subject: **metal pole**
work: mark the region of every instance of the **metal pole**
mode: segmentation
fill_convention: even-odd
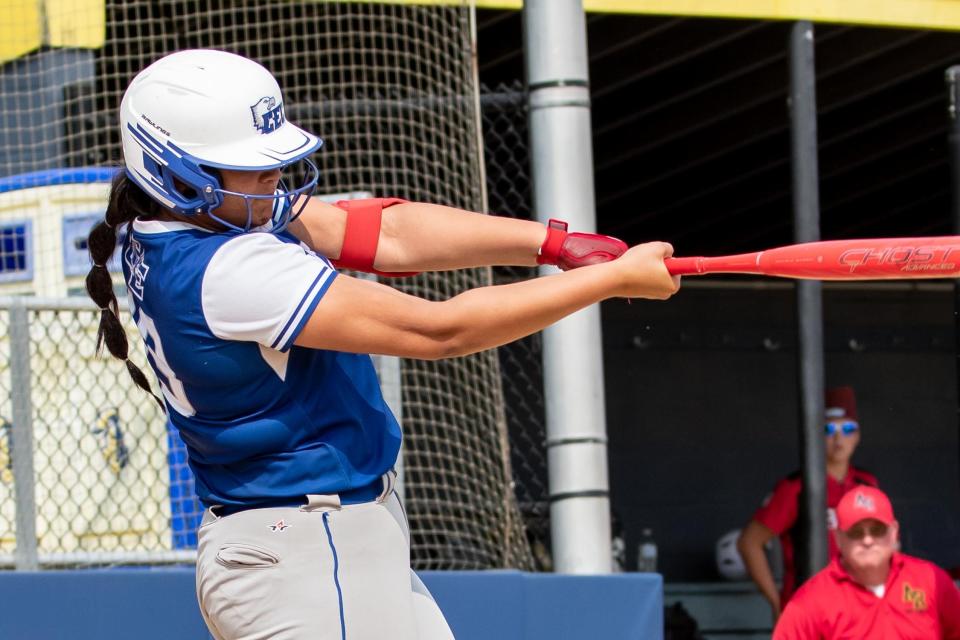
[[[611,569],[611,536],[601,332],[599,307],[594,305],[543,331],[543,357],[552,548],[555,571],[562,573],[609,573]],[[532,171],[536,216],[542,223],[553,217],[565,218],[575,230],[590,232],[596,229],[585,16],[581,0],[525,0],[523,9],[526,71],[529,94]]]
[[[821,282],[817,281],[799,281],[797,287],[799,372],[801,405],[802,489],[799,507],[800,546],[797,550],[796,564],[798,584],[824,567],[828,560],[826,509],[826,476],[823,431],[824,398],[823,325]],[[814,32],[811,22],[801,21],[793,26],[790,39],[790,97],[795,242],[809,242],[820,240],[814,49]]]
[[[14,298],[9,307],[9,330],[12,420],[11,437],[12,468],[15,488],[16,514],[16,541],[14,553],[14,564],[18,571],[35,571],[39,569],[38,548],[36,534],[35,480],[33,462],[33,442],[31,390],[30,342],[27,306],[23,298]]]
[[[953,66],[948,68],[945,75],[948,90],[949,102],[948,113],[950,121],[950,126],[948,139],[950,156],[953,225],[954,233],[960,234],[960,112],[960,66]],[[954,316],[955,338],[955,355],[957,371],[958,402],[960,402],[960,280],[954,280]],[[957,408],[958,418],[960,424],[960,403]]]

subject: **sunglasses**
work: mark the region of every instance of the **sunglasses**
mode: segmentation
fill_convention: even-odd
[[[868,523],[858,523],[844,533],[847,537],[854,540],[862,540],[868,533],[874,539],[883,538],[888,533],[889,527],[881,522],[876,521]]]
[[[831,436],[838,432],[838,431],[845,436],[849,436],[857,432],[859,428],[858,423],[853,421],[830,421],[825,424],[825,436]]]

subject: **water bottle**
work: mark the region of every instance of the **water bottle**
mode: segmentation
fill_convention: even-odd
[[[638,551],[637,570],[640,572],[649,572],[654,573],[657,569],[657,557],[658,553],[656,543],[653,538],[652,531],[650,528],[644,528],[641,533]]]
[[[613,537],[611,542],[612,562],[612,573],[622,573],[627,567],[625,559],[626,555],[626,545],[623,537],[619,536]]]

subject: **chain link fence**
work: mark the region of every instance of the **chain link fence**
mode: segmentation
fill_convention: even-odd
[[[0,567],[39,568],[193,561],[200,510],[182,443],[152,399],[134,386],[124,368],[110,358],[100,359],[95,353],[98,311],[87,298],[0,297]],[[549,570],[549,518],[540,338],[537,334],[487,354],[499,362],[509,443],[509,467],[522,523],[515,531],[525,533],[534,562],[507,559],[506,565]],[[481,99],[489,209],[496,214],[531,218],[526,99],[522,86],[518,83],[484,91]],[[129,315],[122,314],[131,344],[131,359],[142,368],[147,367],[142,341]],[[498,284],[535,277],[534,268],[495,268],[494,281]],[[449,550],[421,548],[419,562],[432,567],[451,563]],[[481,566],[490,561],[465,556],[452,561],[459,566]],[[446,547],[476,549],[479,543],[466,538],[460,542],[446,540]],[[408,397],[404,402],[407,418],[415,418],[419,406]],[[470,495],[463,495],[463,505],[471,505]],[[499,543],[510,547],[509,535]],[[416,446],[407,455],[418,455]],[[450,380],[449,371],[439,377]]]
[[[135,388],[124,367],[95,353],[99,312],[90,301],[77,298],[50,300],[33,297],[0,298],[0,415],[3,425],[0,440],[0,565],[25,569],[158,562],[192,561],[199,506],[193,496],[192,477],[186,471],[184,451],[178,437],[167,431],[166,418],[150,396]],[[143,368],[146,364],[142,344],[128,314],[123,319],[131,339],[131,359]]]
[[[8,273],[0,273],[0,292],[9,295],[64,296],[83,293],[82,279],[89,267],[84,232],[103,211],[106,190],[86,183],[120,159],[115,110],[125,86],[136,71],[169,51],[197,47],[223,48],[259,60],[280,80],[293,121],[324,136],[324,152],[317,154],[323,194],[364,193],[480,209],[483,195],[472,8],[466,1],[441,4],[355,3],[267,0],[254,4],[226,0],[207,3],[110,0],[91,9],[99,26],[89,47],[40,47],[17,56],[0,70],[0,140],[0,225],[9,230]],[[96,341],[78,321],[54,335],[32,338],[65,321],[36,314],[89,313],[92,328],[94,309],[66,306],[44,311],[31,307],[24,325],[38,370],[24,375],[34,388],[28,393],[7,389],[14,399],[0,410],[12,427],[0,429],[8,444],[9,481],[2,499],[9,518],[0,524],[0,537],[12,552],[44,564],[44,553],[172,552],[191,547],[196,514],[183,453],[142,394],[132,389],[120,364],[77,355]],[[404,359],[400,366],[405,444],[405,499],[410,517],[413,566],[434,569],[530,568],[533,564],[513,492],[497,353],[491,352],[435,363]],[[492,282],[489,268],[445,274],[426,274],[391,284],[409,293],[437,299]],[[18,470],[28,457],[27,432],[38,455],[32,473]],[[95,472],[79,466],[101,451],[112,452]],[[35,553],[31,550],[28,512],[37,512]],[[73,3],[44,3],[43,10],[59,16]],[[25,478],[38,475],[30,504]],[[71,488],[77,495],[45,489],[46,483]],[[80,367],[55,369],[48,358]],[[53,177],[49,183],[37,184],[35,173]],[[141,347],[131,327],[131,343]],[[115,396],[136,408],[121,407]]]
[[[552,565],[550,558],[549,498],[545,445],[546,441],[542,362],[542,341],[539,333],[498,348],[515,492],[537,569],[549,570]],[[490,213],[524,219],[533,218],[528,135],[527,95],[521,82],[482,88],[481,102],[488,208]],[[536,277],[537,268],[517,267],[496,267],[493,271],[495,284],[504,284]]]

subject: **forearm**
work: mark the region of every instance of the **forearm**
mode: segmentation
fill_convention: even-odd
[[[778,609],[780,604],[779,592],[762,545],[746,543],[738,546],[747,571],[761,593],[771,605]]]
[[[614,294],[618,279],[610,265],[596,265],[556,275],[505,285],[484,287],[467,291],[445,301],[434,302],[413,297],[387,286],[373,282],[346,277],[337,278],[308,321],[296,342],[300,346],[360,353],[364,352],[424,359],[437,359],[461,356],[501,345],[538,331],[566,315]]]
[[[439,304],[450,334],[446,341],[445,356],[463,355],[502,345],[536,332],[571,314],[592,304],[617,295],[620,284],[616,271],[604,265],[594,265],[552,276],[506,285],[480,288],[468,291]]]
[[[462,293],[446,301],[434,302],[415,297],[375,282],[347,277],[336,277],[295,342],[301,346],[359,353],[374,353],[426,359],[433,359],[464,355],[500,345],[533,333],[586,306],[610,297],[635,297],[666,300],[679,289],[679,278],[669,275],[662,260],[672,254],[672,246],[662,243],[647,243],[628,250],[620,259],[582,267],[554,275],[506,285],[483,287]]]
[[[403,203],[383,209],[380,239],[374,266],[384,272],[443,270],[493,265],[535,266],[538,250],[547,235],[545,225],[536,222],[475,213],[438,205],[419,203]]]

